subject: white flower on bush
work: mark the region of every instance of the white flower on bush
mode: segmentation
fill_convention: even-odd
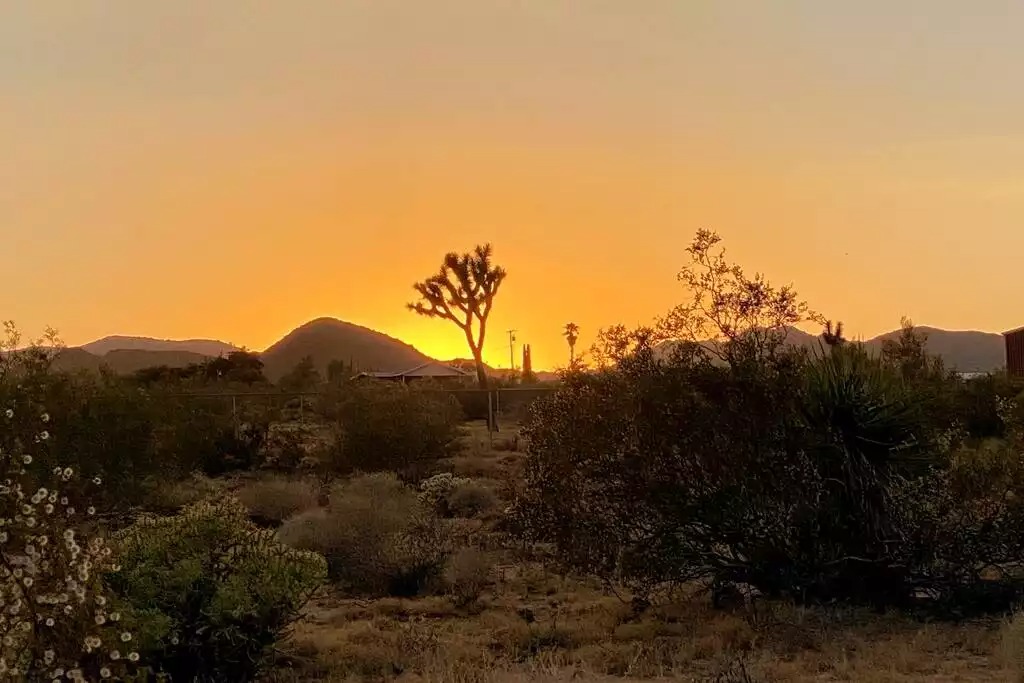
[[[433,509],[441,507],[455,489],[470,482],[469,478],[458,477],[451,473],[446,472],[429,477],[421,483],[419,497],[420,502]]]
[[[32,680],[96,680],[121,677],[138,660],[138,656],[124,658],[116,649],[106,650],[103,643],[129,642],[132,634],[107,618],[100,574],[115,570],[109,548],[101,537],[89,537],[75,526],[70,499],[73,495],[60,490],[74,476],[71,468],[53,466],[25,469],[35,462],[47,462],[52,434],[29,422],[34,414],[43,423],[49,422],[49,413],[36,411],[26,396],[24,410],[16,400],[6,411],[8,420],[0,434],[0,545],[0,679],[25,678]],[[65,507],[67,515],[52,514],[57,500]]]

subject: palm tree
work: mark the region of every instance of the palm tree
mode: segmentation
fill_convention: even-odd
[[[568,343],[570,351],[570,366],[575,361],[574,348],[579,335],[579,326],[572,322],[568,322],[563,331],[563,335],[566,339]]]

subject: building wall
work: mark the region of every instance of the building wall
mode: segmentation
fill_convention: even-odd
[[[1024,330],[1005,335],[1006,346],[1007,366],[1008,373],[1012,376],[1024,377]]]

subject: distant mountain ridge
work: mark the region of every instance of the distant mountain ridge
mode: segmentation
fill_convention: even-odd
[[[372,329],[333,318],[318,318],[298,327],[260,354],[268,378],[275,382],[307,355],[311,356],[318,370],[325,374],[328,363],[336,360],[351,364],[357,370],[392,372],[405,370],[432,359],[407,343]],[[228,343],[210,339],[170,340],[114,335],[77,347],[65,349],[56,363],[59,368],[73,370],[98,370],[105,365],[115,372],[125,374],[147,367],[163,365],[178,367],[241,349]],[[1005,367],[1005,343],[1002,334],[976,331],[954,331],[919,325],[916,329],[928,335],[927,350],[942,357],[948,368],[963,372],[993,372]],[[816,346],[821,337],[790,327],[787,343],[802,346]],[[884,340],[897,338],[901,331],[894,330],[863,341],[854,339],[873,352],[879,352]],[[505,376],[509,370],[489,368],[490,375]],[[453,359],[452,364],[472,364],[467,359]],[[538,376],[547,379],[550,373],[537,371]]]
[[[915,326],[916,331],[927,334],[926,349],[928,353],[942,357],[947,368],[961,372],[995,372],[1005,367],[1005,342],[1002,334],[976,331],[953,331],[927,326]],[[821,341],[821,337],[792,327],[787,330],[786,344],[805,347],[814,347]],[[866,340],[850,339],[849,341],[862,344],[870,353],[880,353],[885,341],[898,339],[902,330],[894,330]]]
[[[94,355],[103,356],[112,351],[163,351],[186,352],[206,356],[214,357],[240,350],[240,348],[230,344],[216,340],[204,339],[174,340],[158,339],[146,337],[115,335],[111,335],[81,346],[80,348]]]

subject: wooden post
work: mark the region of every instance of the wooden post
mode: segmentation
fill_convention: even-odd
[[[491,391],[488,387],[487,391],[488,405],[488,430],[490,446],[493,448],[493,438],[494,424],[495,424],[493,411]]]

